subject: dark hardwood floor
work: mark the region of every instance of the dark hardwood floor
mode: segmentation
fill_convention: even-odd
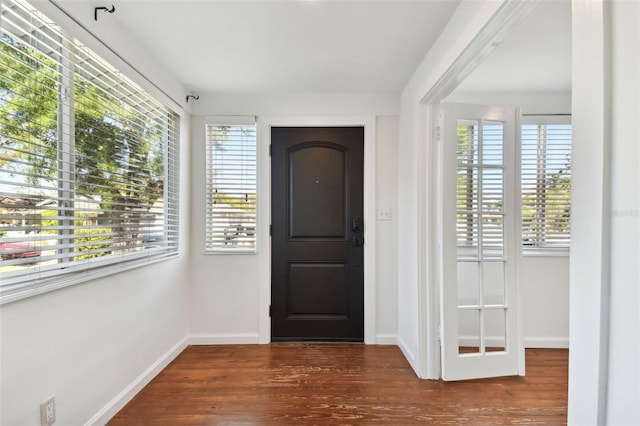
[[[294,344],[199,346],[188,347],[111,420],[110,425],[292,425],[403,424],[534,424],[543,425],[566,424],[567,398],[568,351],[555,349],[527,349],[526,354],[527,376],[454,382],[428,381],[418,379],[399,349],[394,346],[369,346],[358,344]]]

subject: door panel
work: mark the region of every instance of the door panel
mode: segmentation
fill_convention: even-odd
[[[348,296],[348,271],[346,263],[291,263],[289,265],[289,274],[287,278],[288,290],[287,298],[288,304],[286,314],[287,318],[294,319],[301,319],[305,317],[315,319],[322,317],[347,319],[349,313],[347,304]]]
[[[364,341],[364,278],[363,227],[362,223],[363,205],[364,128],[360,127],[348,128],[301,128],[273,127],[272,132],[272,283],[271,329],[272,341],[313,340],[344,341]]]
[[[442,173],[443,272],[442,277],[442,372],[444,380],[458,380],[509,375],[524,374],[524,351],[519,333],[516,270],[520,258],[519,227],[519,140],[516,133],[517,110],[513,109],[475,105],[443,104],[441,117],[443,166]]]
[[[346,185],[345,167],[346,163],[346,151],[343,147],[306,144],[289,150],[289,169],[290,173],[289,192],[291,210],[290,238],[314,238],[347,239],[345,222],[347,209],[345,197]],[[321,216],[315,213],[322,211]]]

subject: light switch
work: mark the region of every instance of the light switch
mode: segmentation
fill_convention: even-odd
[[[380,220],[391,220],[391,209],[389,208],[379,208],[377,212],[377,219]]]

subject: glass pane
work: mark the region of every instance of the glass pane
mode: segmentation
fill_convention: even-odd
[[[457,257],[463,259],[478,259],[478,239],[479,235],[478,228],[478,215],[474,214],[458,214],[456,227],[457,237]]]
[[[474,309],[470,310],[466,309],[458,309],[458,354],[475,354],[480,353],[480,309]]]
[[[484,122],[483,129],[483,134],[482,157],[484,165],[497,165],[499,166],[503,164],[504,138],[504,124],[499,122]]]
[[[485,338],[485,352],[497,352],[506,350],[506,309],[484,309],[484,316]]]
[[[40,21],[31,15],[25,6],[5,2],[5,7],[0,6],[2,17],[0,44],[0,129],[0,275],[0,286],[4,282],[5,273],[18,275],[36,271],[42,266],[56,262],[56,217],[58,213],[57,187],[55,182],[58,176],[58,107],[59,57],[37,30],[35,34],[25,33],[24,26],[41,25]]]
[[[480,301],[479,294],[480,294],[479,285],[479,262],[457,262],[457,283],[458,305],[479,305]]]
[[[482,271],[483,279],[483,301],[484,305],[500,305],[505,304],[505,285],[504,262],[484,262],[482,265],[483,273]]]
[[[458,164],[476,164],[478,160],[479,122],[476,120],[458,120],[457,131],[457,156]]]
[[[503,254],[504,239],[503,224],[504,216],[500,214],[487,215],[489,214],[483,216],[482,242],[483,248],[483,258],[492,258],[503,259]]]
[[[478,187],[478,169],[471,166],[459,166],[457,169],[456,193],[457,209],[460,212],[472,212],[477,211],[479,198]]]
[[[254,251],[255,247],[256,213],[256,129],[254,124],[227,126],[229,125],[208,124],[206,128],[206,171],[207,193],[206,228],[206,250]]]
[[[482,169],[482,208],[483,212],[504,212],[504,186],[503,169]]]
[[[457,219],[456,226],[458,249],[458,257],[471,258],[478,258],[478,239],[479,235],[477,211],[479,207],[478,176],[478,169],[470,165],[466,166],[458,167],[457,172],[456,198],[457,202]]]

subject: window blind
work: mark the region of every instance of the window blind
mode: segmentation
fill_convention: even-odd
[[[522,232],[523,248],[568,248],[570,244],[571,212],[571,148],[572,130],[567,117],[549,118],[532,116],[524,118],[521,141],[522,175]]]
[[[503,144],[504,124],[499,122],[467,120],[459,120],[457,128],[457,183],[456,187],[457,213],[456,227],[458,254],[458,258],[502,258],[504,245],[504,149]]]
[[[236,124],[230,125],[206,124],[206,251],[231,252],[256,252],[256,127],[255,124]]]
[[[154,255],[176,253],[178,246],[178,155],[179,121],[178,116],[77,40],[67,35],[64,30],[27,4],[18,0],[4,0],[2,7],[2,29],[0,69],[0,236],[2,287],[3,294],[15,292],[61,274],[147,258]]]

